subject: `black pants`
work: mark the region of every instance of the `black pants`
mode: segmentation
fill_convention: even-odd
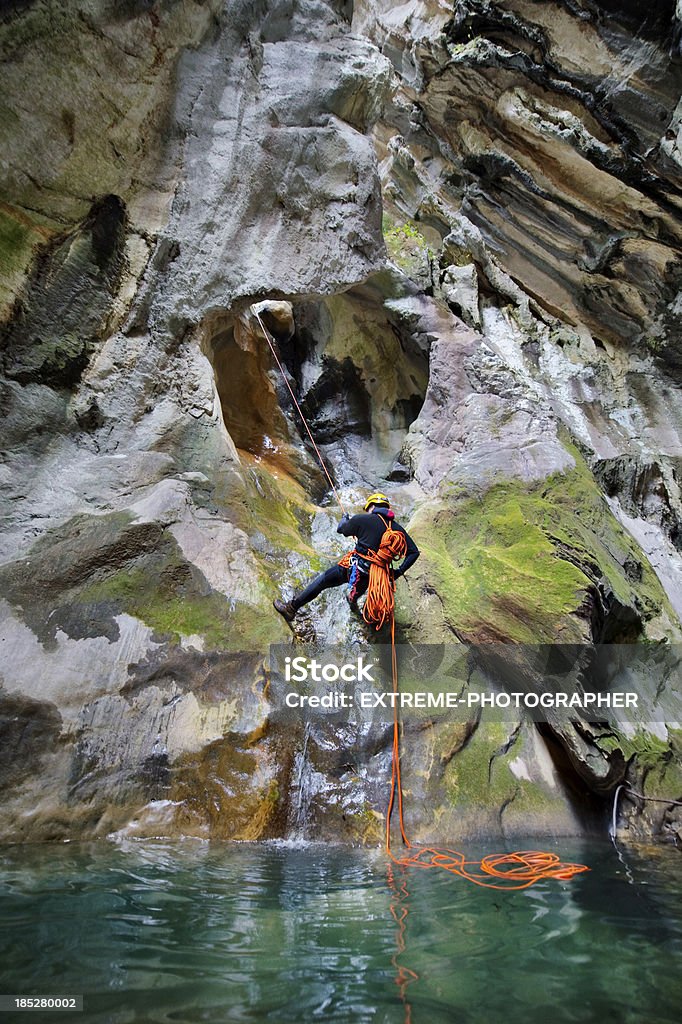
[[[349,581],[350,570],[334,564],[325,571],[321,573],[310,582],[301,593],[294,596],[291,602],[296,610],[315,599],[323,590],[345,584]],[[361,596],[366,592],[369,579],[368,574],[360,573],[356,584],[356,596]]]

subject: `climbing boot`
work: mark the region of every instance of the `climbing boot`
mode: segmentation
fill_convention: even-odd
[[[345,595],[344,595],[347,602],[351,611],[355,613],[359,612],[357,597],[346,591]]]
[[[279,599],[274,599],[273,605],[277,612],[283,616],[287,622],[292,622],[295,617],[297,609],[293,605],[292,601],[286,602]]]

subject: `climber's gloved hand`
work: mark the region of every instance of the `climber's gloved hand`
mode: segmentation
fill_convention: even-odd
[[[347,513],[343,513],[340,521],[337,526],[337,533],[345,535],[344,527],[346,523],[348,523],[350,519],[350,515]]]

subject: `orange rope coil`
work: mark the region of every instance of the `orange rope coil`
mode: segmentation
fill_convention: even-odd
[[[461,851],[434,846],[414,847],[406,835],[403,814],[403,799],[400,769],[400,732],[397,699],[393,701],[393,734],[391,787],[386,817],[385,846],[387,854],[393,862],[405,867],[428,868],[439,867],[482,887],[503,890],[522,890],[546,878],[568,881],[575,875],[590,870],[585,865],[561,861],[555,853],[541,851],[517,851],[512,853],[490,854],[478,861],[468,861]],[[391,850],[391,822],[397,796],[399,828],[403,844],[411,853],[396,857]],[[393,693],[398,694],[398,677],[395,644],[395,621],[391,615],[391,630]]]
[[[406,538],[402,532],[394,529],[380,516],[386,527],[377,552],[368,551],[359,556],[370,564],[368,587],[362,615],[366,623],[375,625],[376,630],[381,629],[385,622],[393,620],[395,601],[395,582],[392,569],[392,562],[404,558],[407,550]],[[338,563],[341,567],[350,568],[352,553],[348,553]]]

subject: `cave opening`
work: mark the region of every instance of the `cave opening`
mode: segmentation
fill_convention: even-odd
[[[615,788],[615,783],[605,786],[603,791],[598,792],[591,788],[575,766],[564,745],[548,723],[538,722],[536,726],[563,786],[564,794],[584,833],[590,835],[603,835],[606,830],[609,812],[612,802],[612,793]]]
[[[388,309],[378,285],[369,283],[319,301],[301,301],[294,303],[295,333],[285,349],[288,366],[299,382],[304,412],[314,434],[325,448],[342,483],[362,485],[392,479],[392,472],[402,450],[408,430],[422,410],[429,378],[429,355],[426,340]]]
[[[203,324],[202,345],[212,364],[225,427],[241,457],[285,461],[299,482],[310,485],[310,463],[317,457],[287,389],[288,382],[337,483],[352,486],[405,477],[391,475],[408,431],[423,406],[428,381],[429,361],[426,341],[412,331],[384,306],[383,297],[377,289],[367,285],[342,294],[326,297],[262,300],[235,313],[218,314]],[[281,374],[258,321],[258,315],[270,335],[287,378],[286,382]]]

